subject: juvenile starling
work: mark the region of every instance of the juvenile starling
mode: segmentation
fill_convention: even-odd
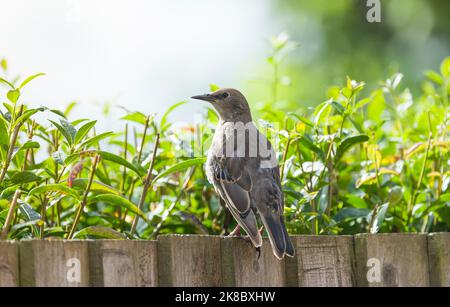
[[[274,255],[281,260],[285,255],[294,256],[294,248],[286,230],[283,216],[284,206],[284,200],[281,187],[279,167],[271,144],[264,135],[260,133],[253,123],[250,109],[247,100],[238,90],[225,88],[209,94],[195,96],[191,98],[210,102],[219,114],[220,120],[215,132],[212,145],[208,154],[206,165],[206,172],[208,180],[214,187],[216,191],[225,202],[227,207],[238,223],[237,227],[233,233],[238,233],[241,226],[244,229],[254,246],[258,249],[262,246],[262,237],[257,225],[256,213],[258,213],[264,226],[267,231]]]

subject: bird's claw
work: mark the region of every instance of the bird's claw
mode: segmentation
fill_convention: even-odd
[[[261,247],[256,247],[256,251],[258,254],[257,260],[259,260],[261,255]]]
[[[232,237],[240,237],[241,235],[240,227],[239,225],[227,236]]]

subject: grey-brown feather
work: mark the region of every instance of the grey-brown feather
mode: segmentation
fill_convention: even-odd
[[[211,103],[218,113],[220,118],[208,156],[206,164],[206,173],[209,181],[226,204],[233,216],[241,227],[246,231],[254,245],[258,247],[262,245],[262,238],[257,226],[256,212],[260,216],[262,222],[267,230],[274,254],[281,259],[285,255],[294,256],[294,248],[289,237],[285,226],[283,214],[284,208],[284,202],[278,165],[274,165],[270,168],[262,167],[263,158],[259,156],[260,150],[256,150],[257,156],[249,156],[249,146],[259,146],[266,143],[269,147],[270,155],[276,157],[270,142],[264,136],[260,137],[259,132],[253,124],[249,106],[244,96],[238,90],[225,88],[209,94],[194,96],[193,98],[207,101]],[[246,134],[244,143],[236,141],[235,132],[236,123],[244,124],[246,129],[251,129],[258,134]],[[231,154],[225,150],[230,141],[234,142]],[[258,140],[255,145],[255,139],[249,142],[250,135]],[[246,151],[243,156],[242,147]]]
[[[275,256],[281,259],[285,254],[294,256],[294,249],[285,227],[283,214],[284,208],[284,202],[278,166],[271,168],[261,168],[261,157],[241,157],[235,156],[227,157],[223,155],[224,147],[233,132],[233,123],[222,120],[217,127],[212,146],[209,152],[206,167],[208,179],[214,186],[220,197],[224,199],[230,211],[239,224],[248,234],[255,247],[261,246],[262,240],[258,227],[255,213],[258,213],[268,233]],[[245,145],[248,146],[248,138]]]

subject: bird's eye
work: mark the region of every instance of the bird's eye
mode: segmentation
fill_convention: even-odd
[[[222,94],[222,98],[226,98],[230,95],[226,92]]]

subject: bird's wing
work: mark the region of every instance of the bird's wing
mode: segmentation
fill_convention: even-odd
[[[276,257],[280,259],[285,255],[294,256],[294,248],[287,232],[284,221],[284,203],[279,174],[279,168],[277,167],[272,169],[268,170],[268,175],[264,180],[260,180],[258,185],[254,190],[252,194],[255,199],[256,205],[262,221],[267,231],[273,251]]]
[[[251,178],[245,167],[244,158],[225,158],[220,161],[216,160],[212,162],[214,182],[215,187],[222,199],[224,199],[230,211],[239,224],[247,233],[255,246],[258,247],[262,245],[262,239],[259,232],[255,214],[252,209],[251,202],[250,192],[252,188],[252,183]]]

